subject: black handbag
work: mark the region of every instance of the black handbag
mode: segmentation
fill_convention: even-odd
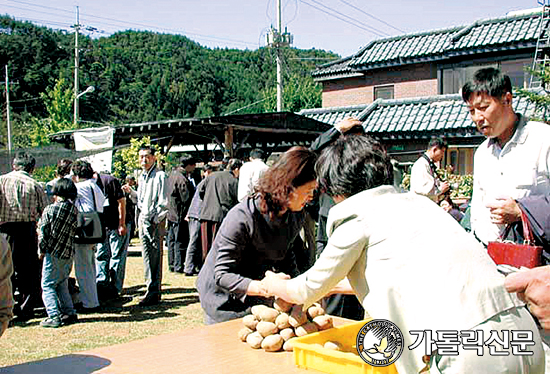
[[[75,234],[75,243],[80,244],[90,244],[103,243],[106,236],[106,231],[101,219],[100,215],[97,211],[95,196],[92,186],[91,188],[94,207],[94,211],[88,212],[78,212],[77,219],[77,228]]]

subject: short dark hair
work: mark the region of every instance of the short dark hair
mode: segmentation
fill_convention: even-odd
[[[472,95],[475,94],[483,93],[495,98],[500,98],[508,92],[512,93],[512,86],[510,78],[505,74],[502,73],[499,69],[491,68],[484,68],[476,71],[472,80],[463,85],[461,93],[464,102],[470,101]]]
[[[13,166],[15,170],[22,170],[26,172],[30,172],[34,170],[36,164],[36,160],[35,159],[31,154],[22,151],[18,152],[17,152],[13,160]]]
[[[232,158],[228,161],[226,168],[227,170],[231,170],[232,171],[240,168],[243,164],[241,160],[240,159]]]
[[[203,165],[202,170],[206,172],[207,171],[216,171],[216,168],[212,165],[207,163]]]
[[[180,157],[179,162],[181,166],[185,167],[189,165],[194,165],[196,164],[196,160],[193,156],[185,154]]]
[[[146,151],[150,151],[148,152],[152,155],[155,155],[155,148],[150,145],[146,144],[142,144],[144,145],[141,145],[138,151],[138,152],[143,150]]]
[[[264,151],[256,148],[257,149],[252,149],[250,152],[249,157],[255,159],[263,159],[265,155]]]
[[[78,194],[76,186],[72,180],[67,178],[59,178],[55,183],[52,189],[52,194],[66,199],[72,200],[76,199]]]
[[[316,164],[319,186],[321,190],[331,196],[342,196],[349,197],[362,191],[380,186],[393,184],[393,168],[390,160],[381,144],[368,136],[345,136],[340,138],[335,142],[327,147],[322,153]]]
[[[428,149],[435,147],[441,149],[446,149],[448,148],[448,144],[444,138],[436,137],[432,137],[428,145]]]
[[[82,160],[78,160],[72,164],[71,170],[74,175],[80,178],[86,179],[90,179],[93,178],[94,172],[92,167],[90,163],[86,161]]]
[[[365,134],[365,130],[363,126],[364,125],[356,125],[354,126],[344,133],[344,135],[353,135],[351,134],[357,135],[361,135]]]
[[[73,162],[71,159],[67,159],[65,158],[58,161],[57,166],[56,172],[57,176],[62,177],[66,176],[70,173]]]

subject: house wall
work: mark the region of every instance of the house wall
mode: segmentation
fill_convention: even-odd
[[[327,81],[323,82],[322,102],[322,107],[336,107],[371,103],[375,100],[374,95],[374,87],[381,86],[393,85],[394,89],[394,98],[399,99],[412,97],[438,95],[437,68],[437,64],[415,64],[391,68],[371,70],[366,73],[364,77],[342,79],[335,81]]]

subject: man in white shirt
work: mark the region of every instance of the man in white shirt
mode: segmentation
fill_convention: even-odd
[[[440,162],[443,158],[447,149],[447,144],[442,138],[432,138],[429,143],[427,151],[415,162],[411,170],[410,190],[418,194],[427,196],[432,200],[438,203],[441,198],[449,189],[449,184],[440,180],[436,172],[437,168],[436,164]]]
[[[477,70],[472,81],[465,84],[462,89],[462,97],[468,106],[471,117],[480,132],[488,138],[477,148],[474,158],[474,182],[471,206],[471,227],[478,240],[485,244],[498,239],[505,225],[521,221],[521,213],[515,199],[531,195],[542,195],[550,193],[550,127],[544,123],[529,121],[521,115],[514,112],[512,105],[512,88],[510,78],[494,68]]]
[[[243,164],[240,169],[238,191],[238,200],[241,201],[245,199],[248,195],[252,193],[255,185],[263,172],[269,168],[263,161],[264,153],[261,149],[253,149],[250,153],[250,161]]]

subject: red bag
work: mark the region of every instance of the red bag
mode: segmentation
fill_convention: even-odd
[[[520,207],[521,212],[524,238],[524,244],[518,244],[511,242],[497,241],[489,242],[487,248],[489,256],[491,257],[496,264],[507,264],[519,268],[523,267],[532,268],[542,265],[542,253],[543,247],[541,246],[534,245],[534,240],[526,215]]]

